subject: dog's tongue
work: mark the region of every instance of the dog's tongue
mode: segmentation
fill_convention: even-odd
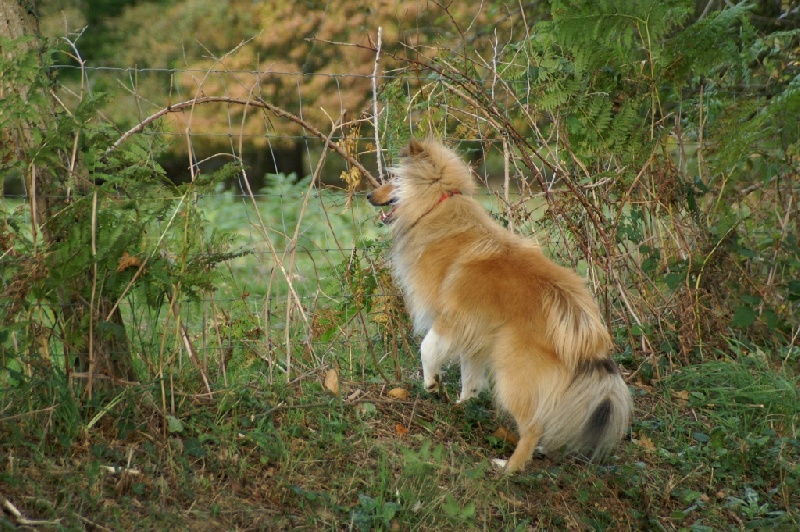
[[[394,205],[388,211],[381,213],[380,218],[382,222],[382,223],[387,224],[391,223],[392,219],[392,215],[398,206]]]

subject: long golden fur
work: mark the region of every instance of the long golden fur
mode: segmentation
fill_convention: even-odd
[[[520,434],[519,444],[505,466],[507,473],[521,469],[529,460],[538,444],[546,451],[568,451],[595,457],[607,454],[626,433],[633,408],[630,393],[609,353],[612,343],[596,303],[579,275],[546,259],[539,247],[499,226],[472,196],[476,188],[470,169],[454,152],[436,140],[411,141],[389,181],[367,196],[374,206],[393,205],[382,217],[390,225],[393,241],[391,256],[394,277],[402,289],[417,332],[425,335],[420,349],[426,389],[438,390],[443,364],[460,357],[462,386],[459,402],[471,398],[493,381],[496,402],[514,417]]]

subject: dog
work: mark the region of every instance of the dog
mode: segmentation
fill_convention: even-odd
[[[544,453],[569,452],[593,459],[605,457],[627,433],[633,411],[631,394],[611,356],[612,341],[597,304],[580,275],[549,260],[538,246],[498,225],[473,197],[477,187],[470,168],[456,153],[436,139],[414,140],[401,152],[399,164],[391,169],[392,178],[366,196],[371,205],[390,208],[380,216],[392,235],[390,257],[393,276],[404,295],[417,334],[424,335],[420,349],[425,389],[438,392],[443,364],[460,358],[461,390],[458,402],[469,400],[492,383],[496,403],[514,418],[520,437],[511,458],[494,462],[509,474],[524,468],[538,446]]]

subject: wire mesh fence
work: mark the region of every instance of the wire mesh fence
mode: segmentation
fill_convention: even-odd
[[[299,120],[248,113],[225,99],[240,96],[236,91],[226,92],[217,104],[163,114],[164,120],[142,129],[118,127],[119,138],[134,133],[170,147],[151,163],[166,175],[165,192],[156,198],[136,197],[137,208],[167,213],[151,223],[141,249],[124,251],[130,265],[120,256],[118,271],[136,272],[117,302],[124,319],[98,334],[125,334],[127,341],[120,349],[132,348],[140,374],[163,375],[165,367],[190,368],[206,377],[253,370],[270,378],[296,378],[332,364],[354,378],[400,379],[401,357],[414,356],[415,343],[397,288],[392,284],[384,256],[387,235],[374,208],[366,205],[362,192],[386,177],[402,138],[420,134],[419,120],[407,120],[404,134],[374,136],[376,122],[390,114],[386,107],[418,99],[420,89],[404,78],[380,77],[377,86],[396,82],[406,93],[401,99],[380,101],[380,116],[369,117],[371,82],[368,76],[213,70],[85,67],[62,66],[67,106],[111,86],[119,88],[106,113],[116,124],[140,124],[180,102],[199,97],[203,84],[191,95],[175,79],[198,76],[222,87],[267,84],[267,78],[281,78],[281,84],[296,87],[280,106]],[[179,241],[164,236],[176,228],[189,205],[199,213],[197,230],[224,234],[230,258],[219,263],[213,285],[202,291],[186,291],[175,283],[154,296],[136,285],[151,283],[149,270],[157,259],[178,270],[188,261],[208,260],[216,251],[208,247],[189,258],[180,255]],[[543,202],[523,194],[526,178],[518,174],[519,184],[504,178],[503,158],[495,140],[477,138],[463,142],[461,152],[474,163],[477,178],[486,184],[478,198],[500,217],[523,205],[526,219],[534,219],[529,209],[543,209]],[[72,363],[63,357],[89,358],[89,343],[68,340],[58,330],[68,308],[78,304],[33,303],[31,312],[38,313],[38,346],[27,354],[53,360],[68,369]],[[236,173],[202,192],[181,193],[173,185],[200,181],[232,160],[238,164]],[[337,107],[309,109],[305,94],[318,78],[324,78],[329,101],[339,101]],[[4,202],[18,211],[26,209],[32,194],[8,180]],[[25,327],[18,322],[1,346],[6,356],[16,356],[26,349],[18,341]],[[439,135],[448,138],[461,119],[453,121],[447,106],[439,119]],[[96,239],[114,238],[114,226],[96,226]],[[62,203],[76,200],[68,195],[50,199]],[[76,73],[88,88],[79,94]],[[346,109],[344,101],[357,102],[360,107]],[[416,112],[407,106],[397,112],[412,115]],[[354,171],[354,163],[362,163],[364,171]],[[4,309],[9,316],[13,302],[7,302]]]
[[[434,134],[456,146],[483,185],[477,197],[500,223],[539,242],[558,262],[579,269],[601,301],[609,326],[627,333],[620,347],[638,362],[659,357],[657,344],[670,335],[681,346],[673,352],[687,363],[727,317],[714,310],[731,303],[718,287],[730,277],[717,263],[724,241],[682,203],[689,176],[701,166],[697,138],[683,133],[692,124],[661,120],[656,126],[670,130],[662,145],[653,136],[643,145],[653,153],[637,160],[614,155],[638,127],[620,105],[606,108],[601,94],[583,110],[612,118],[589,125],[607,129],[601,157],[596,147],[571,144],[564,132],[574,125],[572,118],[536,102],[531,71],[505,79],[490,68],[484,79],[470,78],[448,63],[433,63],[393,75],[326,74],[215,68],[134,68],[126,66],[57,65],[64,89],[57,95],[66,109],[111,93],[99,110],[115,131],[106,134],[106,155],[135,138],[144,139],[144,164],[163,180],[162,192],[136,196],[137,208],[154,212],[140,249],[117,249],[120,269],[133,277],[116,300],[124,318],[99,334],[123,334],[140,360],[136,364],[151,377],[176,363],[205,375],[254,370],[271,378],[292,379],[346,361],[346,373],[358,378],[399,378],[401,356],[413,356],[416,345],[398,293],[385,264],[386,232],[362,193],[386,178],[399,150],[410,137]],[[0,349],[14,356],[25,350],[18,338],[35,338],[31,356],[88,356],[91,342],[72,340],[61,329],[71,301],[41,304],[33,298],[25,319],[16,318]],[[148,290],[156,267],[179,278],[190,265],[215,263],[215,274],[199,290],[173,280]],[[35,197],[7,175],[4,201],[20,214]],[[90,227],[93,237],[113,239],[115,219]],[[69,192],[62,197],[36,197],[68,203],[93,192]],[[782,180],[774,180],[759,188],[780,195]],[[743,226],[743,238],[758,238],[758,227]],[[189,257],[184,242],[194,239],[200,242]],[[15,300],[6,298],[6,315],[15,315]],[[224,247],[211,243],[213,234],[224,235]],[[698,276],[694,261],[699,249],[703,263]],[[115,187],[125,188],[119,181],[111,187],[108,201],[113,205]],[[123,268],[123,252],[134,260]]]

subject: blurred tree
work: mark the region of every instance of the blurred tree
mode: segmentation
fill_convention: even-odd
[[[82,49],[88,36],[96,32],[91,20],[99,21],[101,37],[108,40],[94,47],[100,54],[91,56],[99,63],[139,69],[133,75],[127,72],[118,78],[138,97],[134,102],[122,96],[109,103],[107,113],[112,120],[125,128],[167,104],[201,95],[228,96],[234,98],[261,98],[297,115],[322,130],[346,113],[349,120],[358,117],[370,101],[377,32],[382,27],[382,52],[379,75],[404,66],[399,58],[412,57],[421,50],[434,56],[440,48],[450,50],[454,59],[463,48],[491,51],[497,40],[511,34],[515,26],[521,36],[525,18],[520,16],[522,3],[509,1],[443,4],[420,0],[354,0],[346,2],[275,0],[269,2],[248,0],[125,1],[108,7],[109,0],[93,0],[93,13],[82,3],[83,18],[74,22],[90,24],[79,44]],[[192,147],[201,152],[219,147],[232,136],[244,135],[253,148],[289,149],[290,166],[298,167],[299,144],[290,138],[303,136],[300,126],[241,108],[195,108],[190,114],[173,116],[175,130],[204,134],[193,137]],[[524,2],[525,12],[530,16],[538,16],[546,2]],[[94,89],[104,91],[109,83],[98,78]],[[171,76],[162,69],[174,69]]]

